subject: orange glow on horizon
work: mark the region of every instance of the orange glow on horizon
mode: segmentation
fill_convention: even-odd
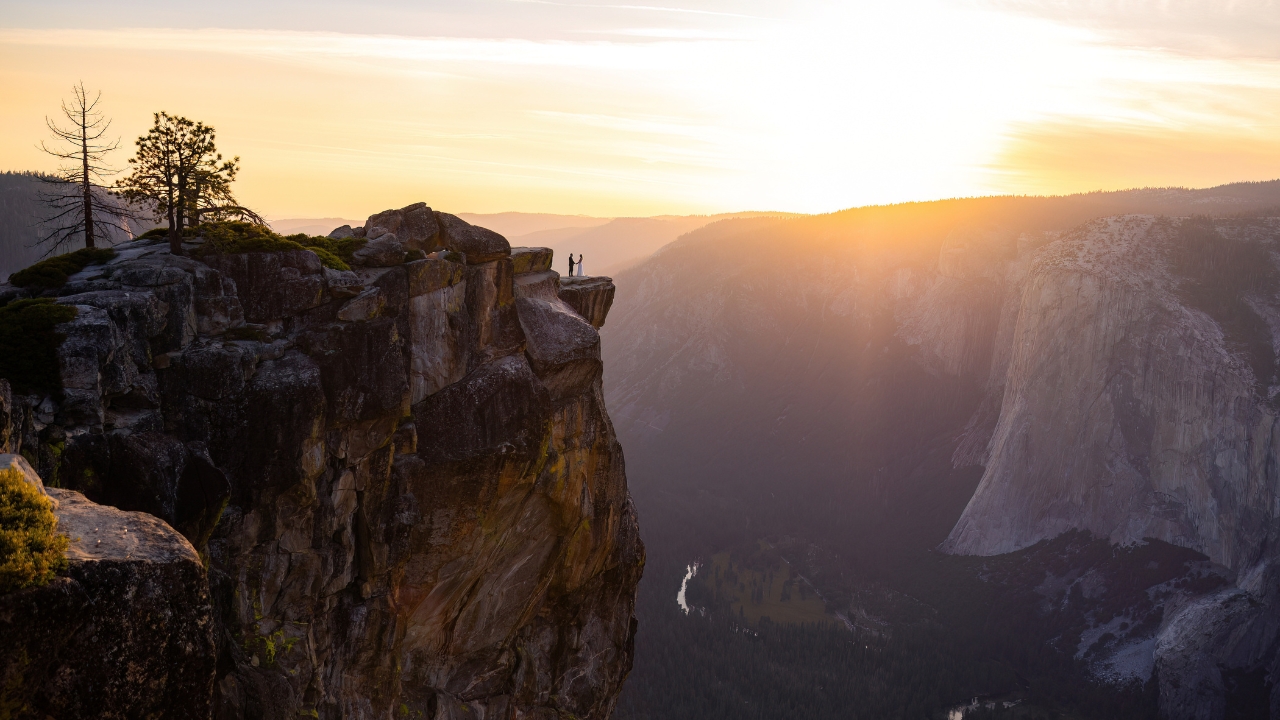
[[[238,191],[243,201],[273,217],[362,216],[422,199],[442,209],[470,212],[527,211],[613,216],[768,210],[823,212],[857,205],[997,193],[1048,194],[1159,185],[1200,186],[1280,177],[1280,59],[1135,47],[1049,18],[976,4],[925,1],[887,5],[802,2],[785,16],[762,20],[749,13],[708,13],[698,26],[617,28],[573,38],[416,37],[309,31],[148,28],[103,30],[0,28],[0,169],[47,169],[50,163],[34,147],[44,136],[43,119],[79,79],[102,94],[127,149],[157,110],[183,114],[217,127],[220,150],[243,158]]]

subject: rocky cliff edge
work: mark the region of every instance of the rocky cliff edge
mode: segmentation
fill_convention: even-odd
[[[201,717],[207,701],[215,718],[607,718],[631,663],[635,594],[644,559],[616,438],[601,396],[600,333],[614,290],[608,278],[562,279],[552,271],[550,250],[509,247],[501,236],[419,204],[373,216],[356,234],[367,239],[348,271],[331,270],[307,250],[174,257],[162,242],[130,241],[107,264],[89,267],[45,295],[78,309],[57,352],[62,392],[0,397],[6,450],[31,458],[66,510],[96,503],[158,517],[187,538],[187,571],[195,548],[205,561],[211,609],[210,650],[195,649],[190,671],[212,690],[191,689],[188,702],[163,705],[153,716]],[[37,642],[35,631],[9,624],[16,642]],[[194,601],[176,587],[168,600],[184,607]],[[96,649],[85,648],[80,661],[97,664]],[[198,236],[183,246],[189,253],[202,247]],[[5,299],[25,293],[0,286]],[[90,717],[69,709],[58,717]]]

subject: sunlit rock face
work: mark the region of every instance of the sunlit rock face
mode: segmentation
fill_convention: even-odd
[[[605,329],[606,393],[628,451],[649,528],[664,515],[671,535],[683,533],[694,543],[733,543],[702,529],[735,526],[748,514],[753,535],[796,533],[870,566],[910,543],[961,554],[1002,555],[1079,529],[1118,545],[1154,538],[1205,554],[1204,578],[1155,590],[1161,619],[1138,632],[1121,616],[1098,618],[1081,657],[1106,633],[1116,640],[1096,666],[1140,668],[1124,677],[1159,678],[1162,712],[1169,718],[1226,717],[1237,675],[1278,677],[1280,474],[1275,432],[1280,314],[1280,221],[1270,218],[1204,220],[1189,217],[1217,200],[1141,216],[1114,210],[1082,216],[1009,198],[1007,210],[947,215],[946,206],[864,209],[818,218],[724,222],[689,235],[620,275],[618,303]],[[1083,601],[1104,605],[1106,588],[1093,588]],[[1082,566],[1069,582],[1101,575]]]
[[[1233,672],[1280,671],[1274,644],[1280,636],[1276,542],[1280,537],[1280,488],[1277,415],[1276,337],[1280,337],[1280,288],[1273,254],[1280,249],[1280,222],[1171,220],[1129,215],[1089,223],[1035,252],[1010,288],[1009,304],[1017,309],[1002,316],[993,369],[994,428],[980,453],[986,461],[982,482],[942,548],[953,553],[992,555],[1016,550],[1078,528],[1123,545],[1154,538],[1199,551],[1237,576],[1237,585],[1168,611],[1154,642],[1155,669],[1159,672],[1162,714],[1172,718],[1224,718],[1226,677]],[[1272,709],[1280,707],[1280,695],[1272,695]]]
[[[427,257],[397,264],[372,256],[350,271],[326,270],[307,252],[256,253],[199,260],[171,256],[161,244],[125,243],[116,259],[71,278],[59,301],[83,306],[63,348],[64,400],[14,397],[15,439],[56,484],[159,517],[184,534],[207,558],[217,644],[212,713],[215,718],[556,718],[607,718],[631,663],[635,592],[644,561],[618,443],[601,394],[599,334],[608,304],[595,300],[588,319],[563,300],[548,250],[511,250],[499,235],[420,205],[378,214],[356,236],[390,237]],[[598,279],[597,294],[612,294],[608,279]]]

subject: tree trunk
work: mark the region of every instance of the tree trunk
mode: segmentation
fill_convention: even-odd
[[[89,160],[89,154],[87,146],[87,110],[84,102],[81,102],[81,120],[80,125],[82,149],[82,176],[84,237],[86,248],[94,248],[95,246],[92,206],[92,191],[90,179]]]
[[[178,218],[175,207],[176,201],[172,176],[167,180],[167,187],[168,201],[167,205],[168,217],[168,236],[170,247],[171,255],[182,255],[180,229],[177,224]]]

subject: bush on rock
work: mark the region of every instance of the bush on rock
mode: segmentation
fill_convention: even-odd
[[[61,376],[56,352],[65,337],[54,329],[57,325],[73,320],[78,313],[74,306],[58,304],[48,298],[16,300],[0,308],[0,378],[5,378],[20,392],[57,393],[61,388]]]
[[[348,238],[338,239],[307,236],[301,233],[284,237],[265,226],[244,222],[209,222],[184,232],[200,236],[205,242],[191,253],[198,257],[213,254],[230,254],[303,250],[311,251],[319,257],[323,266],[336,270],[349,270],[353,252],[362,247],[365,241],[361,238]]]
[[[0,594],[47,584],[67,564],[65,553],[69,543],[68,536],[56,533],[57,520],[52,510],[52,502],[33,485],[27,482],[22,472],[15,467],[0,469]]]

